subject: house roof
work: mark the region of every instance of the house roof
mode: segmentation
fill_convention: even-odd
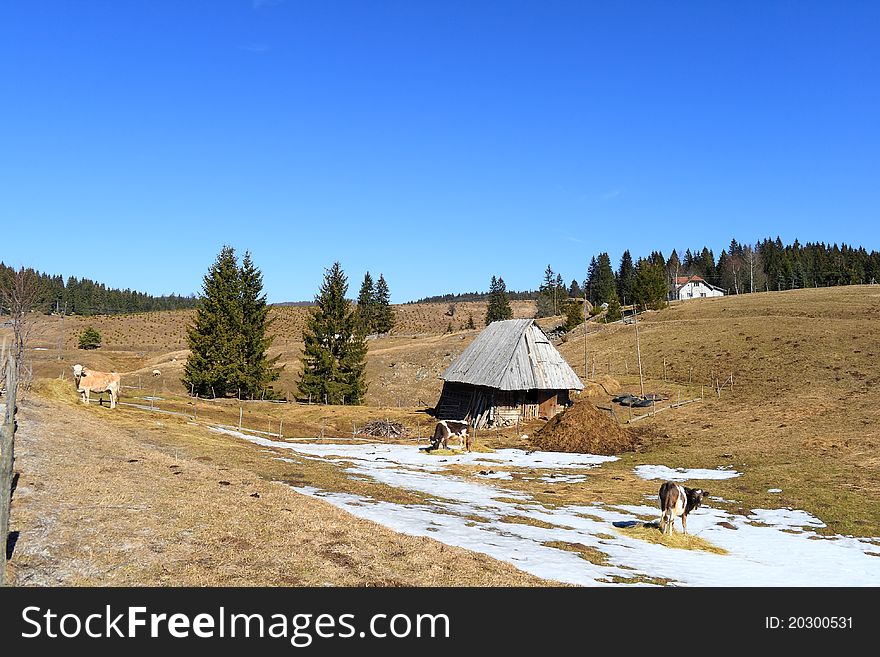
[[[502,390],[526,390],[535,389],[552,390],[571,389],[582,390],[584,386],[579,378],[543,332],[532,319],[513,319],[494,322],[488,325],[452,364],[440,376],[445,381],[490,387]]]
[[[723,289],[709,283],[699,276],[694,275],[692,276],[681,276],[675,278],[675,289],[678,290],[685,285],[689,283],[701,283],[706,286],[715,290],[724,291]]]

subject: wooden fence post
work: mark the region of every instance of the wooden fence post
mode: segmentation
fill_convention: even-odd
[[[0,426],[0,533],[3,556],[0,566],[0,586],[6,586],[6,554],[14,463],[14,448],[16,404],[18,381],[18,373],[14,355],[6,352],[6,344],[4,339],[3,347],[0,351],[0,366],[5,366],[6,373],[5,380],[6,398],[3,422]]]

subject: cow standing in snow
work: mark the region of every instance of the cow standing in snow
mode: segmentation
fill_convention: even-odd
[[[78,364],[73,367],[74,377],[76,382],[77,390],[81,395],[81,399],[83,403],[88,404],[91,392],[101,393],[102,392],[109,392],[110,396],[110,409],[115,408],[121,388],[120,375],[114,372],[110,373],[89,370]]]
[[[659,491],[659,495],[661,512],[660,529],[662,533],[672,534],[676,517],[681,517],[683,533],[687,534],[686,527],[687,515],[700,506],[704,497],[709,493],[699,489],[692,489],[673,482],[668,481],[663,483]]]

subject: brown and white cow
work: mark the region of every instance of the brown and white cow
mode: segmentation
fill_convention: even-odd
[[[121,388],[120,375],[114,372],[110,373],[89,370],[78,364],[73,367],[74,376],[77,386],[77,390],[81,395],[81,399],[83,403],[88,404],[91,392],[99,393],[104,392],[110,392],[110,409],[115,408]]]
[[[676,517],[681,517],[683,533],[687,534],[686,525],[687,515],[702,504],[704,496],[708,496],[708,492],[698,489],[688,488],[668,480],[660,486],[659,495],[661,512],[660,529],[662,533],[672,534]]]
[[[454,437],[459,439],[458,446],[453,448],[469,450],[471,446],[468,421],[448,420],[440,420],[437,424],[431,442],[430,449],[434,450],[442,446],[445,449],[449,449],[449,438]]]

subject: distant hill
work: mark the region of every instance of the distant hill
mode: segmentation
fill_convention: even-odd
[[[314,301],[288,301],[284,302],[281,302],[270,304],[271,306],[280,307],[307,307],[316,305]]]

